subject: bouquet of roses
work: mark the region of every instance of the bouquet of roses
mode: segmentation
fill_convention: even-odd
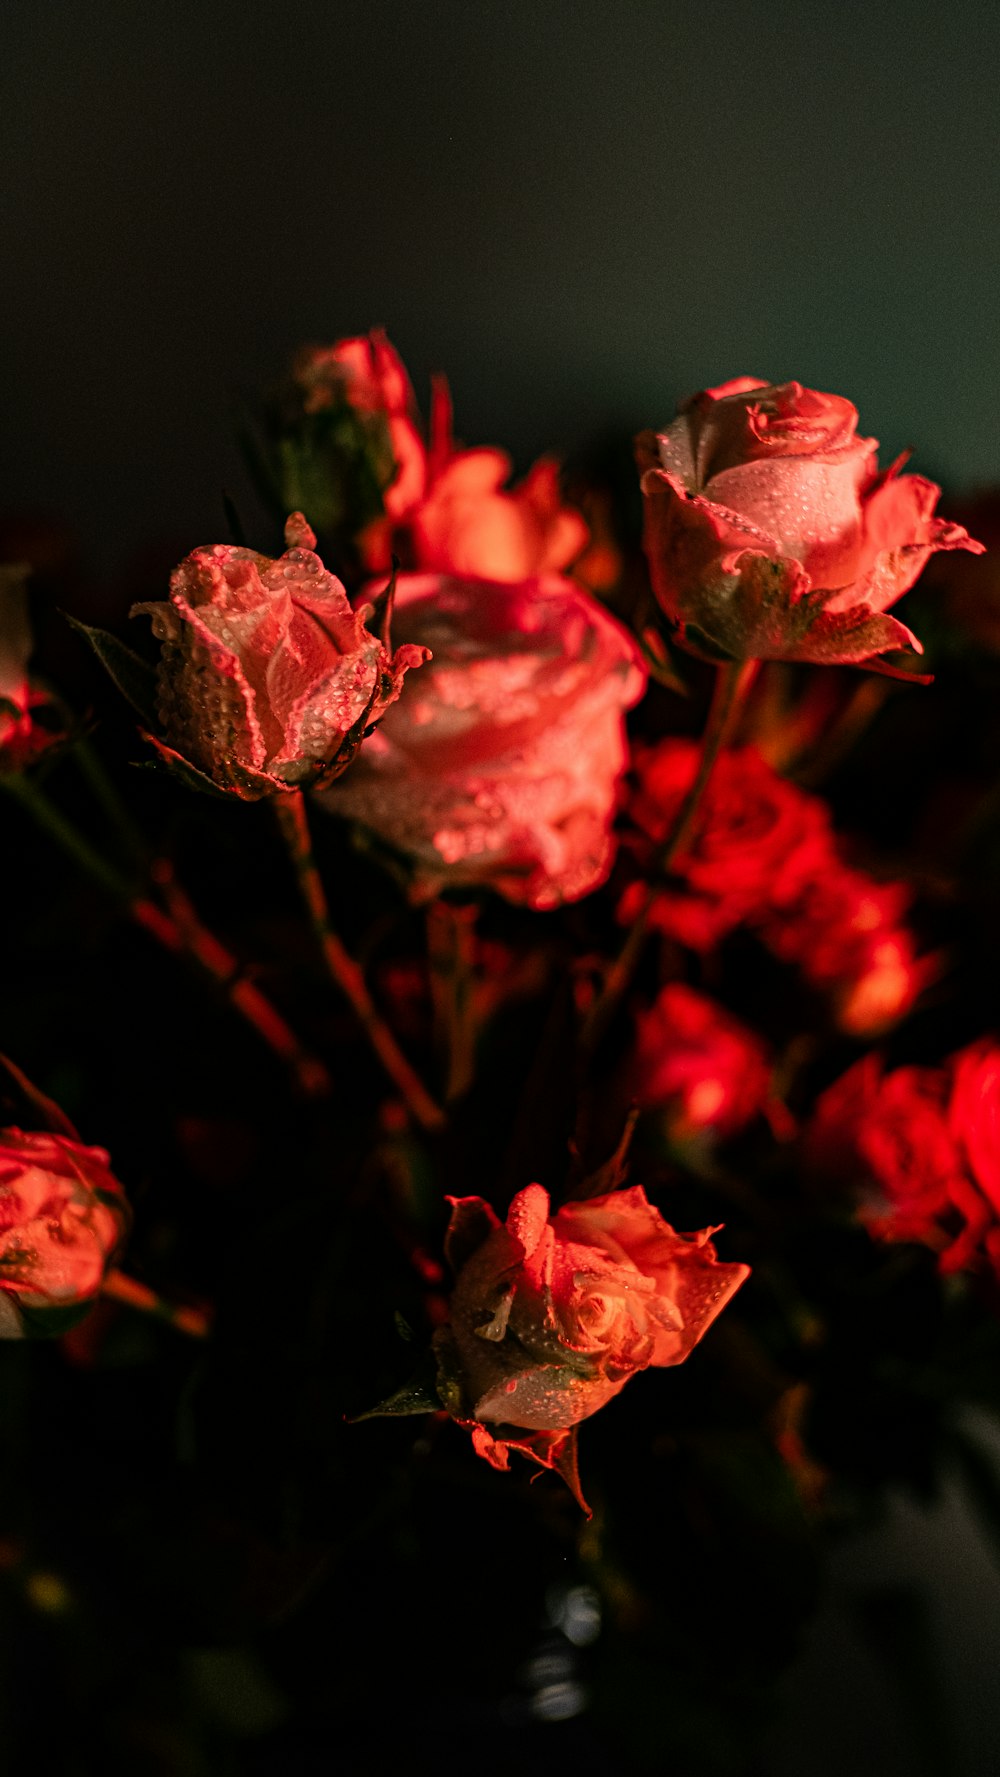
[[[68,614],[114,683],[86,675],[79,705],[30,673],[29,568],[11,563],[0,585],[0,803],[11,891],[0,1176],[0,1335],[19,1343],[17,1385],[38,1404],[5,1434],[16,1475],[0,1552],[30,1602],[46,1575],[81,1625],[93,1617],[96,1570],[131,1620],[203,1624],[249,1653],[278,1738],[302,1712],[322,1623],[348,1607],[357,1633],[333,1695],[348,1729],[385,1693],[418,1725],[431,1664],[414,1627],[431,1574],[449,1599],[433,1660],[445,1705],[470,1684],[499,1721],[572,1717],[588,1703],[625,1765],[654,1769],[666,1750],[718,1773],[749,1770],[766,1685],[788,1657],[832,1529],[858,1520],[898,1482],[930,1488],[958,1462],[995,1531],[1000,1493],[976,1428],[1000,1413],[1000,1047],[990,991],[997,952],[985,894],[1000,855],[996,789],[955,742],[962,723],[995,748],[989,644],[966,619],[975,537],[934,512],[940,490],[900,462],[883,471],[846,398],[743,376],[693,397],[665,429],[636,439],[643,539],[599,461],[541,459],[518,484],[503,451],[457,444],[447,383],[435,380],[425,430],[404,365],[382,332],[303,352],[244,438],[274,554],[252,546],[230,501],[230,539],[196,547],[111,630]],[[26,1502],[53,1498],[89,1411],[90,1478],[40,1524]],[[524,1640],[540,1633],[564,1660],[534,1682]],[[756,1598],[756,1634],[717,1601],[722,1585]],[[892,610],[934,562],[908,608],[940,677],[919,672],[924,643]],[[126,1410],[140,1431],[126,1461],[114,1428]],[[21,1345],[39,1335],[59,1341],[47,1368]],[[19,932],[43,941],[47,963],[28,962]],[[302,1669],[283,1668],[275,1623]],[[471,1574],[452,1572],[458,1536]]]

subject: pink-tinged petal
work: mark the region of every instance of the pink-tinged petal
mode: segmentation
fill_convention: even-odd
[[[798,559],[815,586],[841,586],[855,578],[863,539],[859,491],[866,469],[866,459],[862,453],[850,453],[834,462],[813,458],[754,459],[712,475],[707,491],[710,498],[749,521],[767,536],[782,539],[776,553]]]
[[[540,1185],[532,1184],[516,1195],[510,1206],[506,1220],[507,1231],[523,1246],[525,1258],[530,1260],[544,1236],[548,1221],[549,1209],[549,1195]]]
[[[740,395],[769,387],[766,380],[747,376],[739,376],[707,389],[703,393],[713,401],[718,401],[736,395]]]
[[[587,1517],[593,1517],[582,1491],[578,1466],[576,1428],[557,1432],[540,1431],[505,1437],[495,1437],[483,1426],[469,1420],[465,1423],[471,1431],[474,1452],[503,1473],[509,1471],[509,1452],[515,1451],[543,1468],[558,1473]]]
[[[706,605],[714,607],[731,589],[725,578],[733,573],[729,562],[743,550],[756,549],[766,556],[781,557],[779,542],[744,516],[687,491],[679,480],[662,469],[652,468],[642,474],[641,487],[644,495],[645,543],[654,593],[673,622],[697,621],[704,629]]]
[[[651,1363],[655,1366],[670,1366],[684,1361],[750,1274],[750,1267],[740,1263],[724,1263],[717,1260],[714,1247],[706,1232],[692,1237],[674,1258],[671,1290],[683,1321],[683,1328],[679,1332],[668,1326],[657,1330]]]

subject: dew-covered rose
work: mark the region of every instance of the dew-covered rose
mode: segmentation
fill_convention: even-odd
[[[0,1337],[18,1338],[27,1334],[61,1333],[88,1309],[99,1292],[106,1271],[125,1233],[128,1215],[123,1189],[110,1172],[107,1153],[53,1133],[26,1133],[10,1127],[0,1132]]]
[[[899,473],[901,462],[879,473],[876,440],[856,436],[857,411],[849,400],[791,383],[773,386],[746,376],[693,396],[667,431],[642,433],[636,444],[645,500],[646,548],[656,597],[689,644],[712,657],[792,659],[823,662],[859,662],[908,646],[921,651],[920,642],[886,610],[913,584],[933,550],[981,548],[962,527],[933,516],[940,489],[921,476]]]
[[[638,1186],[564,1206],[551,1216],[547,1191],[533,1184],[515,1196],[503,1225],[481,1197],[454,1199],[445,1252],[456,1275],[447,1324],[435,1336],[439,1396],[453,1417],[472,1428],[476,1450],[498,1467],[507,1468],[509,1449],[518,1449],[546,1467],[561,1467],[571,1429],[605,1405],[634,1374],[648,1367],[682,1363],[747,1276],[748,1266],[718,1262],[708,1228],[689,1238],[675,1233]]]
[[[515,585],[431,575],[399,578],[393,622],[395,635],[414,648],[429,647],[434,658],[366,744],[351,774],[321,798],[331,811],[357,821],[410,861],[416,895],[426,897],[452,886],[484,886],[539,910],[578,899],[603,882],[612,863],[612,821],[626,754],[623,714],[642,694],[646,678],[633,640],[596,600],[565,579],[549,575]]]
[[[172,573],[169,602],[137,604],[133,613],[148,613],[161,646],[157,677],[158,707],[170,758],[193,767],[220,788],[248,800],[334,779],[346,768],[366,733],[400,694],[404,673],[427,659],[423,646],[402,646],[392,657],[367,624],[372,607],[353,610],[344,588],[314,552],[315,538],[301,514],[293,514],[286,526],[287,552],[275,561],[243,546],[217,545],[198,548]]]
[[[455,452],[432,481],[425,498],[412,511],[409,528],[411,561],[418,570],[518,583],[536,575],[564,570],[586,547],[589,531],[581,515],[563,504],[559,486],[559,465],[552,457],[539,460],[522,482],[510,490],[503,487],[512,470],[507,454],[491,447]]]
[[[735,1134],[763,1110],[771,1094],[772,1063],[765,1042],[712,999],[679,981],[664,986],[652,1006],[636,1013],[635,1041],[622,1082],[642,1110],[662,1111],[675,1140],[710,1133],[721,1138]]]

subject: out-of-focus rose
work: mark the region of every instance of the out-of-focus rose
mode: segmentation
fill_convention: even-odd
[[[507,1468],[511,1448],[546,1466],[563,1469],[572,1428],[606,1404],[638,1370],[682,1363],[747,1276],[748,1266],[718,1262],[708,1228],[689,1238],[676,1234],[638,1186],[562,1207],[550,1219],[548,1193],[536,1184],[517,1194],[503,1225],[482,1198],[454,1199],[445,1252],[456,1274],[448,1325],[434,1334],[439,1396],[453,1417],[471,1428],[476,1450],[497,1468]]]
[[[917,958],[913,936],[902,921],[911,897],[908,889],[901,883],[878,883],[862,872],[842,865],[831,838],[829,856],[791,904],[769,914],[757,929],[775,955],[798,966],[807,980],[833,998],[837,1023],[847,1034],[868,1039],[880,1035],[909,1010],[933,968],[931,961]]]
[[[868,661],[888,650],[922,646],[907,628],[885,612],[916,580],[932,550],[981,548],[962,527],[932,516],[940,489],[921,476],[900,474],[901,462],[879,474],[876,440],[856,436],[857,411],[848,400],[791,383],[775,386],[744,376],[694,396],[666,432],[639,435],[637,453],[645,499],[645,540],[655,595],[688,644],[712,657],[793,659],[831,663]]]
[[[821,799],[802,792],[772,771],[753,747],[730,750],[721,756],[705,791],[700,818],[691,841],[670,866],[675,882],[664,887],[652,911],[651,923],[695,950],[709,950],[733,927],[770,909],[789,905],[826,860],[829,844],[829,813]],[[635,787],[627,806],[632,820],[647,838],[659,845],[670,833],[698,768],[701,747],[695,742],[673,738],[638,753],[634,761]],[[618,913],[624,922],[631,921],[646,893],[639,884],[625,894]]]
[[[843,862],[825,802],[781,777],[750,746],[722,754],[705,792],[701,818],[687,847],[671,863],[671,877],[658,888],[649,923],[693,950],[707,952],[738,925],[748,924],[775,955],[799,968],[806,980],[830,997],[837,1024],[847,1033],[860,1038],[880,1035],[907,1012],[935,969],[933,959],[917,957],[913,935],[902,921],[911,896],[904,884],[879,882]],[[659,844],[671,830],[698,768],[699,748],[695,743],[672,738],[636,755],[629,814],[644,836]],[[629,924],[646,900],[646,885],[637,881],[624,892],[618,907],[619,920]]]
[[[367,334],[338,340],[332,346],[307,348],[297,359],[293,373],[307,413],[317,413],[344,401],[363,419],[384,424],[390,450],[379,475],[385,512],[391,521],[399,522],[421,498],[425,490],[427,455],[416,421],[414,395],[404,364],[381,328]]]
[[[30,686],[27,667],[33,644],[28,615],[26,582],[32,569],[27,564],[0,564],[0,771],[19,771],[60,736],[53,729],[42,726],[31,712],[50,703],[46,694]]]
[[[567,581],[551,575],[514,585],[431,575],[399,578],[393,630],[410,647],[430,646],[433,657],[414,692],[401,700],[365,747],[351,775],[322,798],[327,808],[360,823],[410,860],[416,895],[426,898],[450,886],[488,886],[512,901],[543,909],[580,898],[600,885],[610,869],[613,843],[611,829],[619,780],[626,760],[623,712],[639,699],[646,683],[637,648],[626,632],[593,598]]]
[[[635,1045],[627,1067],[626,1085],[642,1110],[662,1110],[675,1140],[710,1133],[722,1139],[738,1132],[766,1107],[771,1091],[772,1063],[765,1043],[709,997],[677,981],[664,986],[653,1005],[637,1014]]]
[[[994,1217],[1000,1219],[1000,1047],[994,1039],[986,1038],[959,1053],[953,1060],[953,1084],[949,1107],[949,1127],[965,1158],[969,1171],[988,1202]]]
[[[416,569],[519,584],[534,575],[554,573],[566,568],[587,545],[589,530],[581,515],[562,504],[558,463],[550,457],[539,460],[519,486],[503,491],[511,470],[510,459],[500,450],[484,448],[458,452],[447,462],[411,515],[412,560]]]
[[[127,1229],[128,1211],[122,1187],[110,1172],[108,1154],[62,1136],[9,1129],[0,1131],[0,1337],[17,1338],[29,1333],[59,1333],[87,1311],[100,1290],[106,1270]]]
[[[285,525],[287,552],[275,561],[242,546],[218,545],[197,548],[171,575],[170,601],[138,604],[132,614],[149,613],[161,650],[158,668],[158,711],[169,746],[160,750],[209,777],[220,788],[247,799],[333,781],[349,764],[366,732],[399,696],[405,672],[428,658],[423,646],[402,646],[392,657],[366,625],[372,607],[352,610],[343,586],[314,553],[315,537],[298,512]]]
[[[989,1038],[955,1055],[942,1067],[906,1066],[884,1073],[877,1057],[867,1056],[819,1098],[807,1145],[818,1171],[850,1179],[852,1175],[877,1192],[863,1199],[860,1213],[873,1234],[891,1241],[916,1241],[936,1251],[943,1272],[976,1265],[984,1256],[1000,1277],[1000,1206],[993,1194],[998,1183],[995,1139],[1000,1093],[1000,1049]]]

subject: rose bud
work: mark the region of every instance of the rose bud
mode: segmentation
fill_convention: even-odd
[[[517,1449],[545,1467],[559,1467],[579,1495],[569,1446],[573,1427],[603,1407],[640,1369],[682,1363],[750,1272],[746,1265],[719,1263],[707,1229],[689,1238],[676,1234],[638,1186],[563,1206],[550,1218],[548,1193],[536,1184],[516,1195],[503,1225],[482,1198],[453,1199],[445,1253],[456,1275],[447,1324],[434,1335],[439,1397],[453,1418],[472,1429],[476,1451],[498,1468],[508,1468],[510,1449]]]
[[[110,1172],[108,1154],[57,1134],[24,1132],[11,1128],[0,1131],[0,1337],[17,1338],[30,1334],[60,1334],[82,1317],[100,1292],[103,1278],[127,1229],[128,1211],[122,1187]]]
[[[652,1007],[637,1014],[635,1043],[623,1083],[641,1109],[662,1112],[672,1139],[684,1141],[707,1134],[723,1139],[738,1132],[768,1105],[771,1095],[771,1062],[765,1042],[710,998],[677,981],[664,986]]]
[[[538,461],[521,484],[506,493],[502,488],[511,471],[510,459],[499,449],[483,448],[459,452],[450,458],[410,518],[413,564],[420,570],[520,584],[531,576],[560,572],[586,548],[589,532],[581,515],[561,503],[558,462],[548,457]]]
[[[341,339],[331,346],[309,348],[300,355],[293,372],[307,414],[319,413],[345,401],[371,433],[373,459],[386,517],[393,523],[402,520],[424,494],[427,466],[426,451],[415,420],[416,405],[406,367],[380,327],[365,335]],[[381,449],[382,433],[389,449]]]
[[[392,656],[366,625],[372,607],[352,610],[343,586],[314,553],[315,537],[298,512],[285,525],[286,553],[275,561],[243,546],[215,545],[196,549],[171,575],[170,601],[136,604],[132,614],[148,613],[161,646],[157,680],[158,711],[169,746],[159,748],[169,760],[194,769],[222,789],[247,800],[332,781],[346,768],[369,728],[399,696],[405,673],[428,658],[423,646],[403,646]]]
[[[871,662],[884,652],[922,644],[886,610],[913,584],[933,550],[960,549],[982,552],[963,527],[932,516],[940,489],[922,476],[899,474],[903,459],[881,474],[877,468],[877,441],[856,436],[857,411],[848,400],[791,383],[773,386],[746,376],[693,396],[665,433],[644,432],[636,442],[645,505],[645,543],[655,595],[687,645],[711,658],[778,658],[829,663]]]
[[[805,884],[826,867],[832,842],[827,805],[783,779],[750,747],[730,750],[721,756],[704,793],[703,815],[687,848],[671,863],[673,881],[659,892],[650,923],[697,951],[709,950],[736,925],[792,903]],[[657,846],[673,828],[698,768],[701,748],[695,742],[672,738],[637,753],[634,762],[635,783],[627,808],[634,825]],[[646,894],[641,883],[627,891],[619,907],[619,919],[629,924]]]
[[[350,777],[322,798],[331,811],[355,820],[409,860],[415,897],[425,899],[454,886],[490,887],[510,900],[540,910],[578,899],[601,885],[610,870],[613,851],[612,827],[618,784],[626,759],[623,712],[640,698],[646,682],[638,651],[628,633],[589,595],[565,579],[548,575],[516,585],[430,575],[399,578],[393,628],[414,651],[430,648],[433,656],[414,693],[401,700],[365,747]]]

